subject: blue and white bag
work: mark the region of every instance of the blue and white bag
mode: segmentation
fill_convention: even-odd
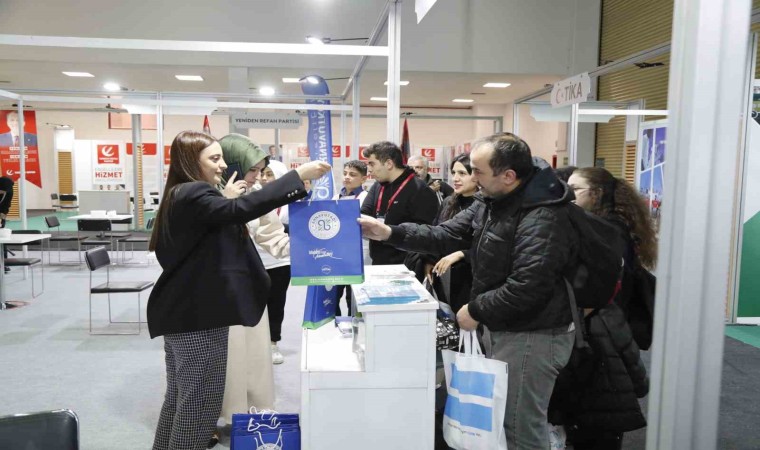
[[[448,393],[443,420],[443,436],[449,446],[458,450],[507,450],[504,422],[507,400],[507,390],[508,368],[505,362],[485,358],[481,351],[475,331],[460,331],[459,349],[464,348],[464,353],[447,350],[442,351]]]

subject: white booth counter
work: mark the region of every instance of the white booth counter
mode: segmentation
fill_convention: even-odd
[[[405,267],[397,266],[365,266],[366,284],[387,277],[413,279],[423,296],[418,302],[403,304],[359,304],[357,308],[363,318],[355,346],[353,337],[344,337],[333,322],[314,330],[304,330],[302,340],[301,369],[301,429],[303,450],[333,450],[337,448],[433,450],[434,441],[435,375],[435,339],[437,302],[424,290]],[[367,296],[360,289],[365,284],[353,285],[354,300],[359,303]],[[356,353],[353,347],[361,347]]]

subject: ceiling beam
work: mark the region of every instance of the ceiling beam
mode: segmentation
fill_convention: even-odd
[[[322,55],[357,56],[388,56],[388,48],[384,46],[330,45],[295,44],[283,43],[257,43],[235,42],[154,40],[131,39],[94,38],[18,35],[0,34],[0,45],[20,46],[104,49],[175,51],[201,52],[243,53]]]

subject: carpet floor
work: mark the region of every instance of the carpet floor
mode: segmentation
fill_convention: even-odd
[[[69,408],[79,414],[81,431],[81,449],[86,450],[150,449],[165,389],[163,339],[149,339],[146,328],[137,336],[91,336],[88,332],[88,287],[89,273],[85,267],[55,267],[45,266],[45,293],[33,300],[29,299],[29,280],[23,280],[23,271],[15,269],[6,277],[8,299],[28,301],[26,306],[0,312],[0,397],[0,415],[24,412]],[[756,425],[760,412],[760,349],[728,337],[726,341],[723,372],[718,449],[760,449],[760,428]],[[300,405],[300,325],[303,312],[305,287],[291,287],[288,293],[281,349],[285,357],[285,363],[274,367],[276,387],[276,408],[283,412],[298,412]],[[156,261],[147,266],[111,266],[111,280],[155,280],[161,271]],[[133,320],[137,318],[135,296],[120,295],[112,298],[113,315],[116,320]],[[93,324],[97,329],[126,330],[135,324],[108,324],[107,301],[102,297],[93,302]],[[644,449],[645,429],[626,434],[623,449]],[[147,293],[143,297],[140,314],[145,318]],[[229,439],[224,437],[218,449],[229,449]],[[145,252],[138,254],[138,260],[147,261]]]

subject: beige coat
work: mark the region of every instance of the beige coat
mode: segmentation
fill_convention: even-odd
[[[235,413],[246,413],[252,405],[259,409],[273,409],[275,392],[270,344],[270,333],[267,310],[256,327],[232,326],[229,330],[227,369],[224,397],[221,416],[227,424],[231,424],[231,416]],[[290,253],[289,238],[275,211],[248,223],[249,232],[255,243],[277,258],[287,257]]]

